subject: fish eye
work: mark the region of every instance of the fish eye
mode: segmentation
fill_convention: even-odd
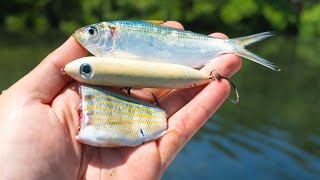
[[[97,28],[93,26],[89,26],[86,30],[91,36],[95,36],[99,33],[98,32]]]
[[[89,78],[92,73],[92,68],[90,64],[85,63],[81,65],[80,68],[80,73],[83,77],[88,78]]]

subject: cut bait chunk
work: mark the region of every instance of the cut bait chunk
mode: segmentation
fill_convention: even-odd
[[[93,146],[104,147],[117,147],[126,146],[133,147],[148,141],[157,139],[162,136],[167,132],[167,123],[166,112],[162,109],[152,104],[148,103],[136,98],[114,92],[101,87],[96,86],[80,85],[81,107],[81,112],[80,132],[76,138],[79,142]]]

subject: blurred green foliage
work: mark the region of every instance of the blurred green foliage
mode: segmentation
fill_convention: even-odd
[[[44,33],[50,30],[58,30],[66,34],[70,34],[76,29],[82,26],[102,21],[106,21],[120,19],[149,19],[172,20],[180,21],[189,29],[200,32],[213,31],[221,31],[229,33],[252,33],[262,31],[273,30],[282,32],[288,34],[298,34],[303,37],[312,37],[320,35],[320,2],[317,0],[271,0],[267,1],[261,0],[176,0],[164,0],[160,1],[156,0],[82,0],[78,1],[74,0],[65,1],[61,0],[12,0],[1,4],[0,11],[0,27],[6,31],[11,32],[24,32],[28,31],[40,33]]]

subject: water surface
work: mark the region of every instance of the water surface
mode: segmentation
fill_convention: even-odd
[[[162,179],[193,179],[197,178],[216,179],[316,179],[320,178],[320,127],[319,119],[320,95],[320,82],[318,78],[320,70],[320,61],[317,53],[320,48],[320,42],[315,40],[300,40],[294,37],[286,37],[276,36],[276,37],[256,45],[249,49],[274,62],[282,68],[282,72],[275,72],[247,60],[243,60],[243,67],[232,79],[239,89],[240,97],[240,104],[234,105],[228,100],[183,149],[164,174]],[[0,42],[0,63],[1,69],[0,92],[6,89],[24,75],[31,70],[50,52],[59,46],[67,37],[58,40],[52,39],[40,39],[35,37],[28,40],[9,38]]]

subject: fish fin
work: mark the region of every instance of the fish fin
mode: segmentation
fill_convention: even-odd
[[[144,20],[145,22],[156,25],[160,25],[165,22],[161,20]]]
[[[175,129],[172,129],[165,131],[163,135],[165,135],[175,131]]]
[[[273,63],[263,58],[256,55],[245,49],[245,47],[250,45],[254,43],[275,35],[275,33],[273,32],[264,32],[262,33],[256,34],[248,36],[232,39],[233,40],[237,43],[239,47],[236,51],[235,54],[253,61],[257,63],[267,67],[273,70],[277,71],[281,71],[282,70]]]
[[[268,32],[264,32],[256,34],[243,37],[236,38],[232,39],[235,40],[239,42],[242,46],[248,46],[256,42],[261,41],[265,39],[275,35],[275,32],[270,31]]]
[[[165,135],[175,131],[175,129],[169,129],[171,130],[166,130],[161,133],[155,138],[153,139],[157,139]]]

